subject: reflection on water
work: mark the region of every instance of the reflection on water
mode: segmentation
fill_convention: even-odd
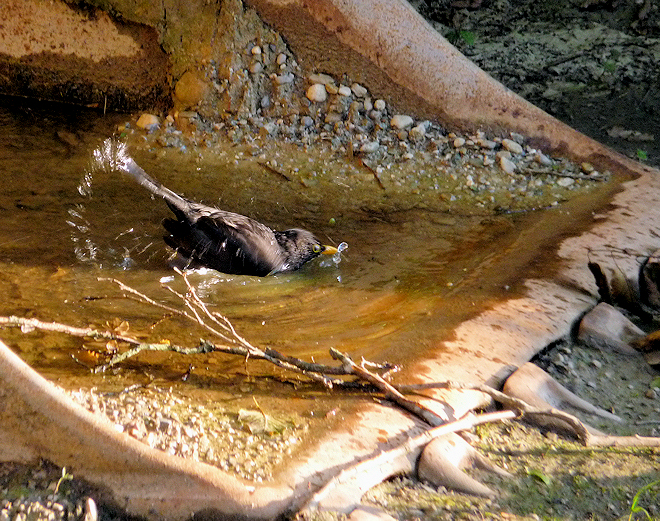
[[[338,262],[316,260],[297,272],[260,278],[199,272],[189,275],[203,299],[230,318],[241,334],[257,345],[269,346],[293,356],[327,362],[330,346],[356,357],[405,364],[434,348],[449,328],[503,295],[522,277],[522,268],[535,263],[533,241],[523,240],[529,252],[504,263],[507,252],[520,245],[522,225],[511,217],[456,217],[418,208],[393,212],[372,212],[345,199],[314,201],[303,191],[266,171],[256,172],[253,164],[241,165],[229,155],[194,156],[166,150],[136,152],[136,161],[163,184],[193,199],[249,215],[279,229],[296,226],[312,230],[324,243],[351,245]],[[112,133],[122,118],[56,114],[41,110],[0,108],[0,159],[5,187],[0,195],[0,313],[30,316],[81,326],[102,326],[116,317],[129,322],[132,332],[142,332],[157,340],[165,337],[182,345],[196,345],[202,332],[156,308],[125,299],[115,285],[98,278],[115,278],[164,303],[179,305],[175,296],[161,287],[160,279],[171,276],[168,251],[162,240],[161,220],[169,214],[165,204],[119,173],[96,172],[90,169],[91,152]],[[40,333],[26,335],[7,329],[0,331],[2,338],[36,368],[67,386],[110,384],[111,377],[122,384],[144,380],[143,369],[116,375],[93,375],[72,360],[71,353],[85,343],[81,340]],[[218,355],[199,355],[197,372],[218,385],[231,373],[245,371],[245,362]],[[173,354],[143,355],[155,376],[174,377],[184,372],[190,361]],[[518,216],[528,229],[536,216]],[[183,290],[181,279],[170,283]]]

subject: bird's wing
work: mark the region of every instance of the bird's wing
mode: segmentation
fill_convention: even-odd
[[[190,211],[186,216],[177,213],[178,220],[166,220],[164,224],[171,235],[165,239],[167,243],[176,248],[184,255],[198,261],[204,265],[226,273],[240,273],[264,276],[272,272],[281,270],[285,266],[286,260],[272,230],[259,222],[244,216],[191,202]]]

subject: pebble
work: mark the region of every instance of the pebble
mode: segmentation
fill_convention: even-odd
[[[209,88],[209,84],[194,71],[186,71],[177,82],[175,86],[175,97],[182,109],[187,109],[195,106],[201,102],[207,95]]]
[[[137,120],[136,125],[139,128],[147,130],[154,130],[160,127],[160,123],[158,117],[152,114],[143,113]]]
[[[378,149],[380,145],[378,141],[371,141],[365,143],[360,147],[360,151],[364,153],[372,153],[378,150]]]
[[[420,123],[414,127],[410,131],[410,137],[415,140],[419,140],[424,138],[427,129],[429,125],[429,121],[425,121]]]
[[[502,146],[513,154],[520,154],[524,151],[523,150],[522,146],[518,143],[517,142],[510,139],[503,139],[502,142]]]
[[[293,83],[292,82],[294,81],[295,77],[293,73],[289,72],[284,74],[278,75],[275,76],[275,83],[280,85]]]
[[[356,96],[361,98],[366,96],[368,92],[366,88],[361,85],[357,83],[353,83],[351,86],[351,90],[355,95]]]
[[[541,165],[544,166],[551,166],[553,163],[551,159],[540,151],[537,151],[534,157],[535,161]]]
[[[98,510],[95,501],[90,497],[88,497],[85,503],[83,519],[85,521],[98,521]]]
[[[263,68],[262,64],[258,61],[253,61],[250,65],[248,69],[250,73],[255,74],[260,73]]]
[[[336,83],[333,77],[329,75],[321,73],[314,73],[316,74],[311,74],[307,77],[311,83],[319,83],[323,85],[327,85]]]
[[[465,139],[461,137],[458,137],[453,140],[452,144],[454,148],[459,148],[465,145]]]
[[[379,99],[374,102],[374,108],[379,111],[381,111],[385,110],[386,106],[385,100]]]
[[[592,164],[587,162],[584,162],[580,164],[580,165],[582,172],[586,174],[590,174],[594,172],[595,168]]]
[[[260,55],[262,54],[262,50],[260,46],[259,46],[256,45],[251,48],[251,54],[257,56],[255,55]]]
[[[327,123],[337,123],[342,121],[343,119],[341,115],[341,114],[334,112],[329,112],[325,117],[324,121]]]
[[[413,124],[413,117],[406,115],[394,115],[391,120],[390,123],[393,128],[400,129],[405,129]]]
[[[338,89],[338,94],[345,97],[349,97],[350,96],[352,92],[350,88],[349,87],[345,85],[341,85]]]
[[[557,181],[557,185],[563,187],[567,187],[572,185],[576,182],[573,178],[567,177],[562,177]]]
[[[496,148],[497,144],[495,141],[483,138],[479,138],[476,143],[482,148],[490,150],[494,150]]]
[[[326,101],[327,97],[327,92],[324,84],[320,83],[315,83],[308,88],[306,93],[306,97],[313,102],[322,102]]]
[[[505,173],[509,174],[513,174],[516,170],[516,165],[509,159],[503,155],[498,158],[499,159],[498,163],[500,167]]]
[[[282,65],[286,63],[287,59],[287,55],[283,53],[281,53],[277,55],[276,62],[278,65]]]

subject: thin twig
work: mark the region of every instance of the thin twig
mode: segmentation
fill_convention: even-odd
[[[63,333],[73,336],[80,337],[88,337],[96,339],[115,340],[125,342],[134,345],[140,345],[139,341],[133,338],[107,331],[102,331],[91,328],[80,328],[52,322],[44,322],[37,319],[12,316],[0,316],[0,325],[5,325],[19,327],[25,332],[29,332],[29,330],[34,329]]]
[[[347,371],[372,384],[384,394],[385,398],[393,401],[406,410],[414,414],[433,426],[437,426],[445,423],[447,419],[439,416],[436,412],[429,409],[417,402],[407,398],[396,388],[391,384],[387,382],[379,375],[370,371],[365,368],[358,365],[346,355],[331,347],[330,353],[333,358],[341,361]]]

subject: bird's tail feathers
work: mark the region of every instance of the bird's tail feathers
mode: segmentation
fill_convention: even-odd
[[[108,166],[112,169],[121,171],[130,175],[141,185],[154,194],[162,197],[173,207],[179,208],[188,204],[184,198],[167,188],[147,174],[133,159],[128,153],[126,144],[110,138],[104,141],[101,147],[94,151],[94,157],[97,162]]]

